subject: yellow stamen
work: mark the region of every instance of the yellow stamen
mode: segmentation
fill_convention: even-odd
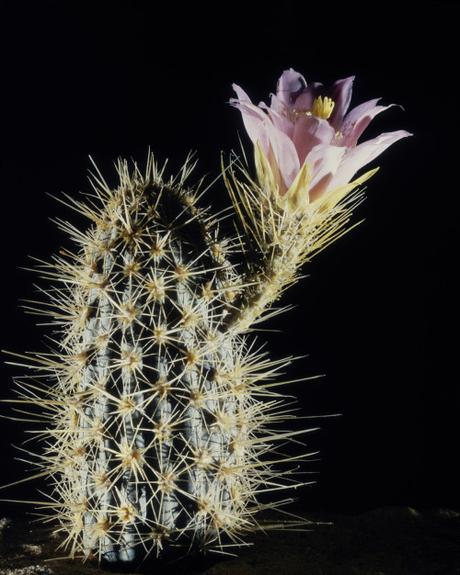
[[[327,120],[331,115],[335,105],[335,102],[331,98],[327,97],[318,96],[313,103],[312,110],[312,114],[318,118]]]

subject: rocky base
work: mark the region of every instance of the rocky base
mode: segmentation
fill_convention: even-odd
[[[370,511],[359,515],[311,514],[311,520],[327,523],[333,521],[333,525],[318,525],[310,532],[272,532],[268,537],[261,533],[252,538],[253,546],[240,550],[237,558],[227,558],[217,555],[205,557],[188,557],[167,563],[146,564],[136,572],[143,573],[190,575],[415,575],[460,575],[460,512],[449,510],[417,510],[410,508],[389,507]],[[0,519],[0,575],[93,575],[105,573],[119,573],[115,568],[105,569],[91,560],[82,565],[79,561],[55,558],[63,554],[55,551],[60,541],[50,536],[49,532],[30,524],[25,516]]]

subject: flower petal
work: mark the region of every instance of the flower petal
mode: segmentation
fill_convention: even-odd
[[[323,85],[317,82],[313,82],[303,89],[296,99],[294,105],[295,109],[299,111],[310,111],[313,105],[313,102],[319,93],[320,92],[319,87],[320,89]]]
[[[329,119],[330,124],[338,131],[342,125],[343,118],[350,104],[352,93],[352,87],[355,76],[351,76],[344,79],[339,80],[334,83],[331,88],[331,97],[335,103],[333,111]]]
[[[347,113],[344,119],[342,127],[342,132],[346,126],[356,123],[364,114],[372,109],[377,105],[381,98],[376,98],[371,100],[370,100],[356,106],[351,110]]]
[[[345,118],[342,127],[342,135],[341,144],[350,147],[352,147],[356,145],[359,138],[376,115],[397,104],[392,104],[385,106],[381,105],[367,106],[370,102],[377,102],[379,99],[376,99],[356,107]]]
[[[349,182],[357,171],[381,154],[384,150],[397,141],[412,134],[404,130],[394,131],[395,132],[384,133],[373,139],[367,141],[347,151],[331,183],[330,188],[341,186]]]
[[[296,97],[307,85],[305,78],[299,73],[290,68],[289,70],[284,70],[277,83],[277,91],[276,96],[284,105],[291,106],[294,102]]]
[[[309,194],[308,192],[311,179],[311,172],[308,164],[306,162],[299,171],[295,179],[292,183],[286,194],[278,199],[278,205],[284,208],[288,208],[290,211],[294,212],[298,209],[306,208],[309,203]]]
[[[252,104],[247,94],[238,85],[234,84],[233,87],[239,99],[231,99],[230,103],[236,107],[241,111],[246,130],[254,145],[260,144],[267,158],[276,165],[272,167],[276,173],[278,170],[282,177],[284,184],[284,190],[288,188],[296,176],[300,168],[300,165],[297,152],[293,142],[286,134],[275,126],[268,115],[259,107]]]
[[[265,113],[258,107],[252,103],[249,97],[243,89],[234,83],[232,87],[239,98],[230,98],[230,104],[238,109],[242,115],[245,128],[254,145],[258,142],[260,142],[265,153],[268,154],[269,142],[266,127],[266,123],[270,121]]]
[[[259,103],[259,108],[266,110],[271,120],[276,128],[281,131],[285,133],[288,137],[292,139],[294,129],[294,125],[292,121],[285,115],[272,106],[268,107],[264,102]],[[275,98],[276,100],[276,96],[272,95],[272,105]],[[279,104],[283,107],[285,105]]]
[[[280,115],[289,113],[288,112],[289,107],[274,94],[272,92],[270,95],[270,109],[273,110]]]
[[[274,173],[273,169],[277,167],[269,161],[259,142],[254,145],[254,154],[255,166],[259,181],[267,190],[273,190],[275,194],[279,189],[278,172]]]
[[[370,178],[377,172],[379,171],[379,167],[377,167],[368,171],[351,182],[338,187],[329,187],[329,193],[322,195],[320,199],[321,205],[321,211],[326,211],[331,209],[334,207],[352,191]]]
[[[330,144],[334,136],[335,131],[327,120],[320,119],[310,115],[300,115],[296,121],[292,138],[298,153],[300,164],[302,164],[307,156],[314,147],[320,144]]]
[[[341,146],[327,145],[316,145],[308,155],[305,161],[311,166],[312,178],[310,186],[309,195],[310,201],[314,201],[321,195],[327,191],[329,184],[337,170],[346,152],[346,148]]]
[[[291,185],[300,169],[300,164],[298,154],[295,146],[292,140],[284,133],[276,128],[271,122],[267,122],[266,127],[270,145],[276,162],[287,189]]]

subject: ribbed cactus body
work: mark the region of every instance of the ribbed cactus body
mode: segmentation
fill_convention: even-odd
[[[45,450],[38,455],[42,474],[51,476],[51,491],[43,506],[52,509],[71,555],[118,561],[134,561],[175,547],[224,550],[227,545],[242,544],[241,534],[258,527],[252,516],[264,506],[257,502],[258,491],[279,489],[299,483],[272,466],[283,459],[272,443],[296,434],[270,431],[270,426],[288,418],[284,399],[260,383],[271,379],[286,361],[270,361],[234,329],[230,329],[227,320],[243,283],[226,257],[232,243],[218,238],[218,224],[195,205],[197,191],[185,188],[186,166],[178,178],[164,182],[151,156],[144,176],[136,169],[130,174],[126,162],[119,162],[120,185],[113,191],[100,179],[95,196],[83,203],[68,200],[93,222],[83,233],[64,221],[58,223],[79,244],[75,254],[63,249],[51,264],[39,264],[43,276],[53,280],[46,311],[60,327],[55,339],[59,349],[51,354],[35,354],[31,365],[40,372],[33,382],[22,380],[23,401],[39,408],[39,417],[49,419]]]
[[[225,285],[229,274],[205,221],[193,204],[193,197],[183,190],[153,182],[127,181],[109,199],[84,248],[83,261],[72,263],[71,275],[80,272],[83,281],[72,288],[73,299],[81,303],[83,319],[72,333],[66,362],[75,369],[65,393],[69,407],[63,407],[73,426],[55,453],[65,461],[63,483],[69,506],[80,505],[81,509],[71,520],[81,524],[83,550],[87,552],[102,545],[104,558],[132,559],[140,541],[150,536],[158,544],[192,533],[197,544],[209,544],[220,530],[241,518],[237,494],[244,486],[230,467],[241,463],[241,455],[232,442],[247,439],[247,407],[226,379],[220,374],[233,374],[239,349],[218,332],[225,300]]]

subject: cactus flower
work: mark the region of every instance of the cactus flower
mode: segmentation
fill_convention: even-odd
[[[255,147],[256,163],[259,180],[268,184],[275,192],[278,200],[289,199],[289,205],[294,208],[301,207],[338,190],[340,198],[376,172],[375,168],[352,182],[354,175],[395,142],[411,134],[404,130],[383,133],[376,137],[358,144],[358,140],[371,121],[376,115],[392,106],[378,105],[379,98],[370,100],[357,106],[349,111],[354,76],[336,81],[328,90],[319,83],[308,84],[303,76],[292,69],[283,72],[278,81],[276,95],[272,93],[269,107],[263,102],[256,106],[240,86],[232,84],[238,98],[230,98],[230,103],[241,111],[246,130]]]

